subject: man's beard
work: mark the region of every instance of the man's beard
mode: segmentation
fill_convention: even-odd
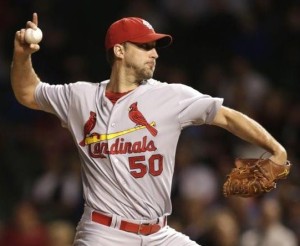
[[[136,77],[137,79],[142,81],[143,80],[147,80],[152,78],[154,73],[154,71],[148,68],[144,68],[142,69],[136,70]]]
[[[146,67],[142,68],[140,68],[131,64],[131,65],[127,66],[129,67],[134,71],[137,83],[138,82],[142,82],[140,81],[151,79],[153,76],[154,72],[155,71],[151,69]]]

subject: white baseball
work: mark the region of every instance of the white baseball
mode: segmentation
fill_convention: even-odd
[[[29,44],[37,44],[42,40],[43,34],[41,30],[42,29],[36,28],[38,29],[28,28],[27,28],[25,32],[25,41]]]

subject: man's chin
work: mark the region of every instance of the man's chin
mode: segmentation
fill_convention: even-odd
[[[148,72],[146,75],[147,79],[149,79],[153,78],[154,71],[150,71],[152,72]]]

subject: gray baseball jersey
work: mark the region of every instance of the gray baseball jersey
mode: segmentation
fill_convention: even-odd
[[[144,82],[137,88],[122,97],[114,104],[105,96],[105,92],[108,80],[99,83],[79,82],[61,85],[51,85],[41,82],[37,87],[35,97],[42,110],[55,114],[61,121],[63,126],[69,129],[78,148],[82,164],[82,177],[85,203],[91,208],[109,214],[116,214],[129,219],[151,219],[170,214],[172,209],[170,198],[172,180],[177,143],[182,129],[191,125],[210,124],[224,99],[204,95],[187,85],[163,83],[153,79]]]

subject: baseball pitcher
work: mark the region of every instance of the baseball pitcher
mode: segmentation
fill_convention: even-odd
[[[193,125],[211,124],[225,129],[244,140],[261,147],[270,152],[272,161],[281,165],[287,163],[287,154],[284,148],[259,124],[245,115],[222,105],[224,100],[206,95],[186,85],[163,82],[153,79],[158,53],[156,48],[169,46],[172,42],[172,36],[155,32],[150,23],[140,18],[132,17],[123,18],[111,24],[106,32],[105,45],[108,61],[111,66],[111,72],[108,78],[98,83],[94,83],[83,81],[54,85],[39,78],[32,65],[31,56],[40,49],[39,44],[25,42],[24,33],[27,28],[37,29],[39,16],[34,12],[32,20],[27,22],[26,26],[15,33],[13,59],[11,70],[11,83],[16,99],[23,105],[32,109],[45,111],[55,115],[71,133],[78,150],[82,167],[82,181],[84,192],[85,208],[78,225],[74,242],[74,246],[118,246],[122,245],[139,246],[171,246],[178,245],[193,246],[198,244],[185,235],[168,226],[168,217],[173,211],[170,197],[177,141],[183,128]]]

